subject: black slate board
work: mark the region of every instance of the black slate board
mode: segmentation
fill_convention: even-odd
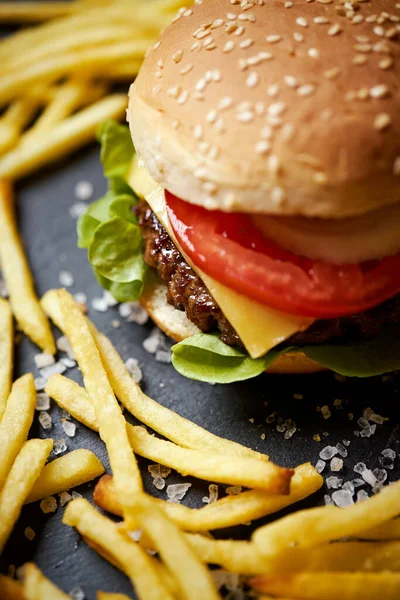
[[[390,447],[400,453],[399,376],[361,380],[338,381],[331,373],[295,377],[263,376],[255,380],[228,386],[212,386],[187,380],[176,373],[170,365],[160,364],[141,346],[152,328],[151,323],[142,327],[124,322],[115,307],[104,314],[90,310],[90,316],[99,328],[111,338],[124,358],[133,357],[139,359],[144,373],[144,385],[146,392],[163,404],[219,435],[227,437],[270,455],[279,465],[292,466],[308,461],[316,463],[320,450],[326,445],[334,445],[344,439],[350,440],[349,455],[339,476],[347,480],[358,476],[353,471],[354,464],[362,460],[371,469],[380,467],[378,458],[383,448]],[[64,269],[73,273],[75,281],[72,292],[85,292],[90,300],[103,295],[93,276],[84,251],[76,248],[76,222],[67,211],[76,201],[72,192],[77,181],[88,180],[94,184],[96,198],[104,192],[105,186],[98,160],[98,149],[94,146],[20,184],[17,189],[20,226],[40,295],[50,288],[59,287],[59,272]],[[6,572],[11,564],[18,566],[29,560],[34,560],[52,580],[67,592],[78,586],[83,589],[88,600],[94,600],[97,590],[124,592],[133,597],[131,586],[125,578],[88,548],[75,532],[61,523],[63,508],[49,516],[44,516],[37,504],[24,509],[19,522],[0,560],[0,570]],[[84,447],[92,450],[108,465],[104,446],[97,435],[78,424],[76,436],[70,440],[66,438],[61,425],[61,413],[53,403],[51,412],[54,424],[50,432],[43,432],[36,419],[32,431],[32,436],[61,438],[67,439],[68,450]],[[356,436],[357,420],[367,406],[390,419],[378,428],[373,438],[365,439]],[[33,357],[39,351],[25,338],[17,349],[16,376],[35,369]],[[283,419],[292,418],[298,429],[289,441],[265,420],[275,410]],[[207,484],[186,478],[194,484],[183,502],[190,506],[202,506],[201,498],[208,493]],[[165,490],[158,493],[152,485],[147,472],[148,461],[140,460],[147,489],[165,499]],[[244,526],[233,530],[219,532],[219,536],[248,537],[251,528]],[[325,421],[316,406],[328,405],[333,415]],[[396,458],[396,469],[388,473],[392,482],[400,477],[400,459]],[[325,489],[302,506],[323,503]],[[28,525],[36,531],[35,541],[29,542],[23,534]],[[90,500],[94,484],[84,486],[78,491]],[[167,484],[183,481],[178,475],[170,475]],[[80,373],[75,369],[67,374],[80,382]],[[121,327],[115,330],[111,325],[113,319],[121,320]],[[322,438],[321,444],[312,440],[313,435],[319,433]],[[341,408],[334,408],[334,399],[343,400]],[[225,486],[220,486],[221,496]],[[324,474],[330,474],[327,466]]]

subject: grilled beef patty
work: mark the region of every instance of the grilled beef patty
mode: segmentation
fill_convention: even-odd
[[[144,256],[146,264],[157,270],[159,276],[167,287],[167,301],[177,309],[186,311],[187,316],[201,331],[208,333],[219,329],[222,341],[229,345],[243,346],[235,330],[226,318],[201,279],[187,263],[147,203],[143,201],[135,208],[144,239]],[[319,344],[331,341],[348,341],[375,337],[387,323],[400,323],[400,294],[378,306],[365,312],[350,316],[326,320],[316,320],[306,331],[297,333],[287,340],[286,344],[291,345]]]

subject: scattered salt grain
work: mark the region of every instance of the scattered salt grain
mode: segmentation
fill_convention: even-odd
[[[35,532],[31,527],[27,527],[24,531],[24,534],[26,538],[30,541],[34,541],[33,540],[35,537]]]
[[[396,454],[393,449],[387,448],[382,451],[382,456],[380,456],[378,460],[379,460],[380,465],[385,469],[393,470],[394,469],[394,465]]]
[[[363,416],[369,421],[371,421],[376,424],[381,425],[386,421],[388,420],[388,419],[380,415],[375,413],[372,408],[369,407],[364,410]]]
[[[239,591],[240,580],[240,576],[237,574],[228,572],[222,569],[214,569],[216,570],[210,571],[210,573],[218,590],[225,588],[229,591]],[[237,600],[241,597],[236,596]],[[243,598],[242,594],[241,598]]]
[[[72,498],[73,500],[80,499],[83,497],[82,495],[75,491],[72,491]]]
[[[74,219],[78,219],[86,213],[88,208],[88,203],[79,201],[70,206],[69,211],[68,211],[70,216]]]
[[[202,499],[203,503],[207,504],[211,504],[217,501],[218,500],[219,490],[217,485],[215,484],[210,484],[209,487],[209,496]]]
[[[160,363],[171,364],[172,360],[172,352],[169,350],[163,349],[159,349],[158,351],[157,349],[155,356],[155,360]]]
[[[97,312],[105,313],[108,309],[109,308],[106,300],[103,296],[102,298],[94,298],[91,303],[92,308]]]
[[[81,201],[87,201],[91,199],[93,195],[93,185],[89,181],[84,180],[77,182],[74,188],[74,194],[77,199]]]
[[[355,487],[352,481],[348,481],[343,484],[342,489],[348,491],[353,495],[354,495],[355,489]]]
[[[374,475],[377,481],[377,482],[382,484],[386,482],[388,475],[386,470],[384,469],[374,469],[373,471],[373,475]]]
[[[319,454],[319,457],[323,460],[329,460],[335,456],[338,452],[337,448],[336,448],[332,446],[325,446],[327,447],[323,448]]]
[[[58,455],[63,453],[67,450],[67,446],[64,439],[57,439],[59,440],[54,440],[53,446],[53,450],[52,451],[54,455]]]
[[[159,464],[148,465],[148,470],[151,475],[153,478],[161,476],[160,475],[160,473],[161,465]]]
[[[329,476],[331,477],[327,477],[326,482],[328,489],[338,489],[342,486],[343,480],[335,476]]]
[[[105,290],[103,293],[103,298],[107,305],[107,306],[111,308],[117,306],[118,304],[118,302],[114,297],[109,291]]]
[[[179,484],[172,484],[168,486],[166,490],[169,503],[170,502],[175,503],[179,503],[184,497],[192,484],[190,483],[181,483]]]
[[[125,319],[129,322],[135,323],[139,325],[143,325],[147,323],[149,319],[149,315],[142,307],[138,302],[128,302],[120,305],[119,310],[120,316]]]
[[[336,490],[332,495],[332,499],[335,504],[340,508],[346,508],[354,504],[353,496],[350,491],[346,490]]]
[[[4,298],[8,298],[8,293],[6,285],[4,280],[2,279],[0,279],[0,297]]]
[[[125,365],[128,371],[136,383],[140,383],[141,382],[143,378],[143,374],[141,368],[140,368],[138,360],[134,358],[128,358],[126,362],[125,361]]]
[[[53,375],[57,374],[61,374],[65,372],[66,371],[66,367],[62,362],[58,362],[51,365],[42,369],[40,369],[40,374],[42,378],[44,378],[45,382]]]
[[[332,472],[338,472],[342,470],[344,464],[342,459],[337,457],[333,457],[331,460],[330,464],[330,468]]]
[[[134,542],[139,542],[142,536],[142,530],[138,529],[139,530],[132,531],[128,531],[127,534]]]
[[[71,273],[68,271],[62,270],[59,274],[59,281],[60,285],[66,288],[71,288],[74,284],[74,279]]]
[[[344,445],[340,443],[339,442],[336,446],[338,453],[342,458],[346,458],[348,456],[348,452]]]
[[[60,505],[62,508],[72,500],[72,496],[67,492],[66,491],[59,493]]]
[[[47,514],[56,512],[57,508],[57,503],[56,499],[52,496],[51,496],[44,499],[40,502],[40,508],[44,514]]]
[[[45,353],[39,353],[34,356],[34,358],[35,364],[37,369],[42,369],[46,367],[48,367],[54,364],[55,360],[53,356],[49,354]]]
[[[360,462],[355,465],[353,471],[361,475],[366,470],[366,466],[365,463]]]
[[[359,478],[355,478],[352,482],[355,487],[360,487],[365,485],[365,483],[363,479]]]
[[[74,356],[71,345],[67,337],[63,335],[56,340],[56,345],[57,349],[61,352],[65,352],[68,356],[70,359],[74,359]]]
[[[321,407],[321,413],[324,419],[326,420],[330,418],[331,416],[331,412],[328,406],[326,405],[325,405]]]
[[[229,495],[237,495],[241,493],[242,491],[242,486],[236,485],[238,486],[230,486],[226,488],[226,494]]]
[[[75,588],[69,592],[69,596],[70,596],[72,600],[85,600],[85,595],[83,591],[80,587],[77,587]]]
[[[43,392],[44,393],[37,393],[36,398],[36,410],[39,411],[48,411],[50,408],[50,398],[47,394]]]
[[[382,450],[381,454],[385,457],[390,458],[394,460],[396,458],[396,454],[394,450],[390,448],[385,448],[387,449]]]
[[[85,293],[81,292],[79,292],[74,295],[74,297],[75,301],[79,304],[86,305],[87,301],[87,297]]]
[[[51,429],[52,425],[52,419],[49,413],[45,411],[41,412],[40,413],[38,419],[40,424],[44,430],[47,430]]]
[[[78,363],[74,360],[69,358],[61,358],[60,361],[60,363],[66,367],[68,369],[75,368],[77,364]]]
[[[153,479],[153,484],[155,488],[159,490],[163,490],[165,487],[166,483],[164,479],[160,476],[158,476]]]
[[[40,391],[43,390],[46,384],[46,380],[42,377],[37,377],[39,378],[35,378],[34,382],[35,388],[36,391]]]
[[[330,506],[332,506],[334,504],[330,495],[326,494],[325,496],[324,494],[324,501],[325,505]]]
[[[76,425],[70,421],[63,421],[62,426],[65,433],[68,437],[72,438],[75,436],[76,432]]]
[[[374,424],[368,427],[364,428],[360,433],[360,437],[364,438],[368,438],[372,436],[375,433],[377,426],[378,425]]]
[[[368,493],[364,490],[358,490],[356,498],[357,502],[360,502],[368,499],[369,497]]]
[[[371,469],[365,469],[361,474],[362,477],[364,481],[370,485],[372,487],[376,486],[377,480]]]
[[[315,466],[316,469],[318,473],[322,473],[326,465],[326,462],[320,459],[321,460],[318,460]]]

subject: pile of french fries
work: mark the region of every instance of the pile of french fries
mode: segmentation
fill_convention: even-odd
[[[17,180],[93,141],[97,126],[107,119],[119,119],[124,116],[127,104],[126,94],[112,93],[113,85],[117,82],[131,83],[137,74],[147,49],[157,38],[160,31],[170,22],[175,11],[184,5],[183,0],[76,0],[69,2],[0,2],[0,23],[36,24],[0,40],[1,77],[0,85],[0,177]]]

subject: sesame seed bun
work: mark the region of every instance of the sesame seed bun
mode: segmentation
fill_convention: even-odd
[[[166,302],[166,286],[154,278],[147,283],[143,294],[140,299],[140,303],[156,324],[166,335],[178,343],[200,331],[186,316],[185,312],[176,309]],[[307,374],[327,370],[301,352],[291,352],[278,358],[268,370],[269,373],[282,374]]]
[[[206,0],[196,2],[192,8],[183,10],[150,51],[136,81],[131,88],[128,115],[134,143],[151,176],[166,189],[189,202],[220,210],[337,218],[357,215],[400,201],[400,6],[392,0],[350,1],[334,0]]]

